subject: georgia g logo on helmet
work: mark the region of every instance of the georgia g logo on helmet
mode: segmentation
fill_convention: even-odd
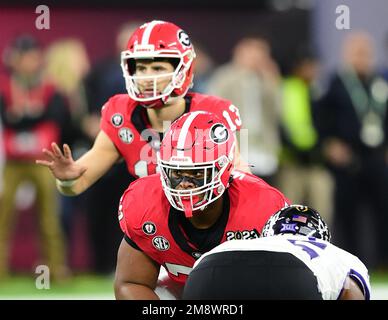
[[[210,130],[210,137],[213,142],[217,144],[225,143],[228,139],[229,138],[229,134],[227,129],[224,124],[219,123],[217,123],[213,125]]]
[[[182,30],[179,30],[178,33],[178,39],[182,46],[187,47],[187,48],[191,46],[191,42],[189,37],[187,33]]]

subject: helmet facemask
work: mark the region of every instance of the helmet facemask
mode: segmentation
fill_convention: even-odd
[[[187,218],[192,217],[192,212],[199,211],[203,211],[208,205],[216,200],[222,195],[225,190],[225,186],[221,178],[225,170],[229,170],[231,162],[225,155],[216,160],[201,164],[189,165],[175,164],[171,162],[162,161],[158,157],[158,162],[161,173],[161,179],[164,191],[171,205],[177,210],[184,211]],[[184,180],[188,180],[196,186],[190,189],[179,189],[175,188]],[[193,173],[188,175],[194,178],[188,178],[183,175],[179,176],[180,172],[190,173],[191,170]],[[200,172],[200,180],[194,177]]]
[[[234,167],[235,138],[232,132],[216,114],[204,111],[196,111],[185,114],[173,122],[165,134],[157,157],[159,171],[164,192],[172,207],[184,212],[187,218],[191,218],[194,212],[198,213],[204,210],[211,203],[217,200],[223,193],[229,185],[231,173]],[[182,176],[188,176],[187,180],[192,184],[182,183]]]

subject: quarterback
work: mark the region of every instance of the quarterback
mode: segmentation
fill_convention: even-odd
[[[177,298],[195,262],[203,254],[224,241],[236,239],[254,239],[259,237],[261,229],[270,216],[289,203],[282,193],[255,176],[234,169],[234,151],[236,140],[225,120],[215,114],[203,111],[198,111],[185,114],[173,122],[163,139],[158,158],[160,173],[141,178],[131,184],[122,196],[119,207],[119,223],[125,235],[119,249],[115,282],[116,299],[159,299],[155,291],[160,267],[164,266],[171,280],[177,284]]]

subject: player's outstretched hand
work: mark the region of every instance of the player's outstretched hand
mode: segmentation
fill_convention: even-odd
[[[71,180],[76,179],[83,175],[87,168],[80,165],[76,163],[73,159],[70,147],[66,144],[63,145],[63,153],[57,144],[53,142],[51,145],[51,150],[43,149],[42,151],[46,156],[49,160],[36,160],[36,163],[45,166],[49,168],[54,176],[56,178],[60,180]]]

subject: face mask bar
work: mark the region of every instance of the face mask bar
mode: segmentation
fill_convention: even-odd
[[[132,82],[129,88],[131,93],[130,96],[136,96],[139,101],[148,101],[149,99],[153,100],[159,98],[161,98],[170,93],[171,93],[174,88],[173,86],[175,74],[175,72],[170,73],[166,73],[154,76],[129,76],[128,81]],[[142,81],[146,81],[151,79],[153,83],[152,86],[152,96],[148,97],[147,96],[143,97],[145,94],[140,91],[138,83]],[[164,90],[162,92],[158,91],[158,81],[167,79],[171,77],[171,80]]]
[[[173,165],[169,163],[164,163],[163,161],[159,161],[159,165],[161,173],[161,178],[165,193],[172,206],[178,210],[183,211],[185,207],[182,200],[190,199],[190,204],[193,211],[203,209],[209,204],[219,198],[222,194],[225,188],[221,182],[220,177],[227,166],[225,166],[219,171],[215,165],[216,161],[215,161],[201,165],[190,166],[192,167],[185,166]],[[169,176],[170,170],[195,170],[204,169],[204,182],[202,186],[190,189],[183,190],[178,190],[171,187],[171,182]],[[203,195],[203,199],[199,200],[195,199]],[[217,196],[213,191],[217,189]]]
[[[128,93],[131,98],[137,101],[146,102],[169,97],[173,90],[182,86],[186,78],[186,72],[190,67],[195,56],[191,50],[182,55],[179,51],[169,50],[165,50],[163,54],[156,51],[145,53],[144,52],[138,53],[132,53],[128,50],[121,53],[121,66],[125,80]],[[180,61],[173,73],[164,74],[153,76],[141,76],[131,75],[128,69],[127,59],[152,59],[154,58],[171,58],[180,59]],[[151,78],[153,81],[153,96],[147,97],[143,97],[136,82],[140,80],[146,80]],[[157,81],[162,77],[171,77],[171,81],[162,92],[158,93],[157,90]],[[185,56],[191,54],[192,54],[190,59],[186,64],[184,61]]]
[[[181,211],[185,211],[185,206],[182,200],[182,198],[188,198],[189,201],[190,199],[190,207],[192,211],[201,210],[205,209],[209,204],[219,198],[220,194],[219,196],[215,196],[213,192],[212,193],[213,189],[208,188],[201,191],[195,192],[190,191],[190,195],[188,196],[183,197],[180,194],[174,195],[174,192],[171,193],[171,195],[174,199],[176,204],[174,207],[179,210]],[[198,196],[202,195],[203,194],[204,194],[203,198],[200,200],[196,201]]]
[[[167,170],[166,168],[166,175],[167,175],[169,179],[169,183],[172,189],[174,189],[181,183],[187,181],[185,182],[193,183],[197,188],[202,187],[207,183],[211,183],[211,178],[212,176],[208,174],[209,169],[208,168],[200,169],[193,169],[186,170],[186,174],[186,175],[184,175],[176,169],[172,169],[168,168]],[[198,178],[197,179],[196,174],[196,173],[201,170],[201,173],[203,173],[202,178]],[[190,171],[194,171],[191,175],[187,175]]]

